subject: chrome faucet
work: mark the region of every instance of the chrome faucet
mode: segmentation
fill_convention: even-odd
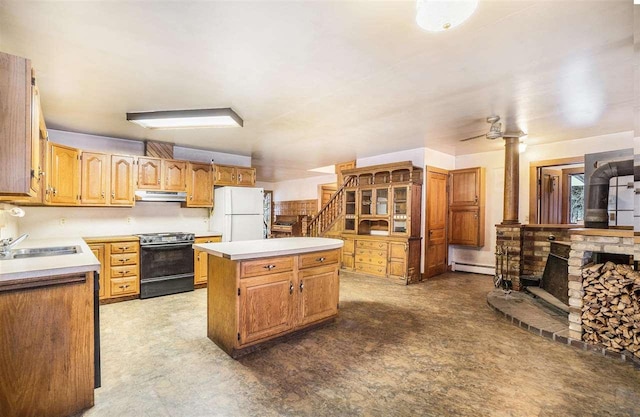
[[[17,245],[28,237],[29,235],[25,233],[16,238],[11,238],[0,240],[0,255],[6,255],[13,247]]]

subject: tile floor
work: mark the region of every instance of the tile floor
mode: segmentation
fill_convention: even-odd
[[[341,278],[341,310],[339,319],[333,324],[234,361],[206,338],[206,290],[146,300],[137,300],[101,306],[103,371],[102,388],[96,390],[96,405],[83,416],[482,416],[640,416],[640,372],[627,364],[541,338],[512,325],[487,305],[486,295],[492,288],[491,277],[464,273],[449,273],[424,283],[408,286],[387,283],[384,279],[343,274]]]

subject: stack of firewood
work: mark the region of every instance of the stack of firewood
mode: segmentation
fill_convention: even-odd
[[[640,359],[640,272],[636,271],[629,265],[617,265],[611,262],[584,267],[582,273],[584,294],[582,312],[583,338],[587,342],[605,345],[608,349],[618,352],[628,351]]]

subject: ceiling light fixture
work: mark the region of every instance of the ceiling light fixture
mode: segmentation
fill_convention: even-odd
[[[428,31],[435,32],[443,31],[458,26],[471,16],[477,7],[479,0],[417,0],[417,9],[416,20],[418,25],[422,28]]]
[[[227,127],[243,127],[243,120],[230,108],[223,108],[219,109],[176,110],[166,111],[158,111],[146,112],[126,113],[127,120],[149,129],[169,129],[192,128]]]

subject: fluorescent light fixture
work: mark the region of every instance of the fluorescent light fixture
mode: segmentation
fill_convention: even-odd
[[[330,174],[335,174],[335,166],[333,165],[329,165],[327,166],[326,166],[310,169],[308,171],[323,173]]]
[[[435,32],[443,31],[458,26],[471,16],[476,9],[478,4],[478,0],[417,0],[417,7],[416,22],[422,28],[428,31]]]
[[[157,111],[147,112],[127,113],[127,120],[149,129],[169,129],[192,128],[221,127],[243,127],[243,120],[230,108],[224,108],[220,109],[175,110],[169,111]]]

